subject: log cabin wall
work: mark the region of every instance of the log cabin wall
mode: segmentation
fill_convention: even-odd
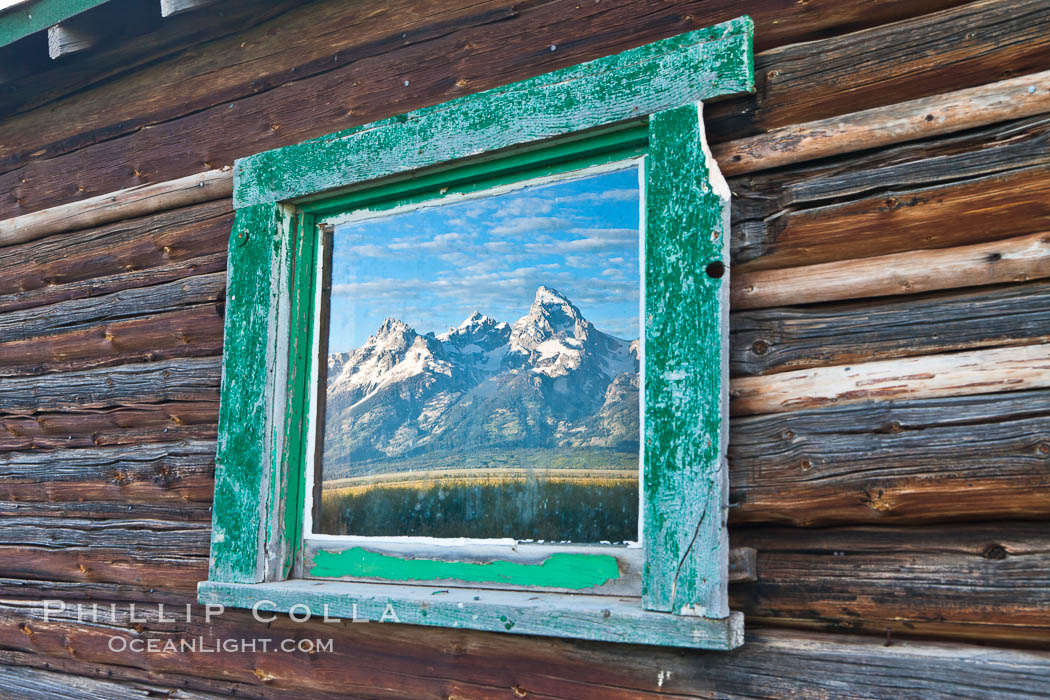
[[[240,3],[196,13],[66,63],[35,63],[0,87],[0,697],[302,697],[427,698],[858,697],[1040,695],[1050,675],[1050,75],[1050,5],[1043,0],[807,0],[704,1],[530,0]],[[758,581],[731,586],[731,605],[747,615],[748,643],[733,653],[707,653],[378,624],[257,622],[236,610],[206,623],[195,601],[195,584],[206,577],[221,353],[226,244],[232,220],[228,167],[235,158],[439,102],[732,18],[745,11],[755,20],[757,95],[708,106],[708,132],[733,191],[731,543],[758,551]],[[334,639],[333,653],[116,653],[106,641],[112,637]],[[174,623],[157,619],[160,602],[194,612]],[[99,605],[98,619],[78,622],[75,603]],[[146,196],[90,199],[147,183]],[[43,599],[66,601],[70,608],[45,620]]]

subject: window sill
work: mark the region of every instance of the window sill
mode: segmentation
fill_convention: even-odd
[[[730,651],[743,643],[743,614],[734,612],[725,618],[715,619],[643,610],[640,598],[571,594],[562,594],[360,583],[291,580],[273,583],[241,584],[205,581],[198,584],[199,603],[267,612],[291,613],[295,619],[325,617],[388,622],[614,642]]]

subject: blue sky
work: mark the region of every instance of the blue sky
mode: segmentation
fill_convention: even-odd
[[[446,331],[476,310],[509,324],[526,314],[539,285],[551,286],[566,295],[598,329],[625,339],[638,338],[640,280],[638,242],[639,214],[637,167],[521,189],[503,194],[419,209],[336,226],[334,237],[330,337],[330,353],[359,348],[387,317],[399,318],[421,333]]]

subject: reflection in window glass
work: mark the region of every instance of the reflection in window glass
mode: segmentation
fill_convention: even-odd
[[[637,166],[624,169],[338,225],[333,236],[325,425],[317,533],[344,535],[500,538],[588,543],[637,540],[639,449],[639,198]]]

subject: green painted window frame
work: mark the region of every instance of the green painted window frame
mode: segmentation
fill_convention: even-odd
[[[270,611],[294,611],[450,627],[712,649],[731,649],[743,642],[743,616],[728,609],[727,474],[726,468],[729,190],[705,144],[702,102],[754,89],[751,19],[742,18],[424,109],[239,160],[235,170],[235,220],[230,239],[222,385],[209,579],[198,584],[201,603]],[[309,422],[310,375],[318,371],[315,330],[320,224],[325,216],[350,209],[414,201],[644,155],[644,443],[640,596],[526,587],[551,580],[543,571],[565,567],[609,567],[607,554],[538,555],[533,561],[436,561],[412,552],[355,552],[348,559],[379,561],[385,578],[395,568],[424,571],[400,577],[407,583],[304,579],[302,575],[306,456],[314,427]],[[495,564],[511,582],[526,582],[517,590],[459,587],[463,581],[485,578]]]

